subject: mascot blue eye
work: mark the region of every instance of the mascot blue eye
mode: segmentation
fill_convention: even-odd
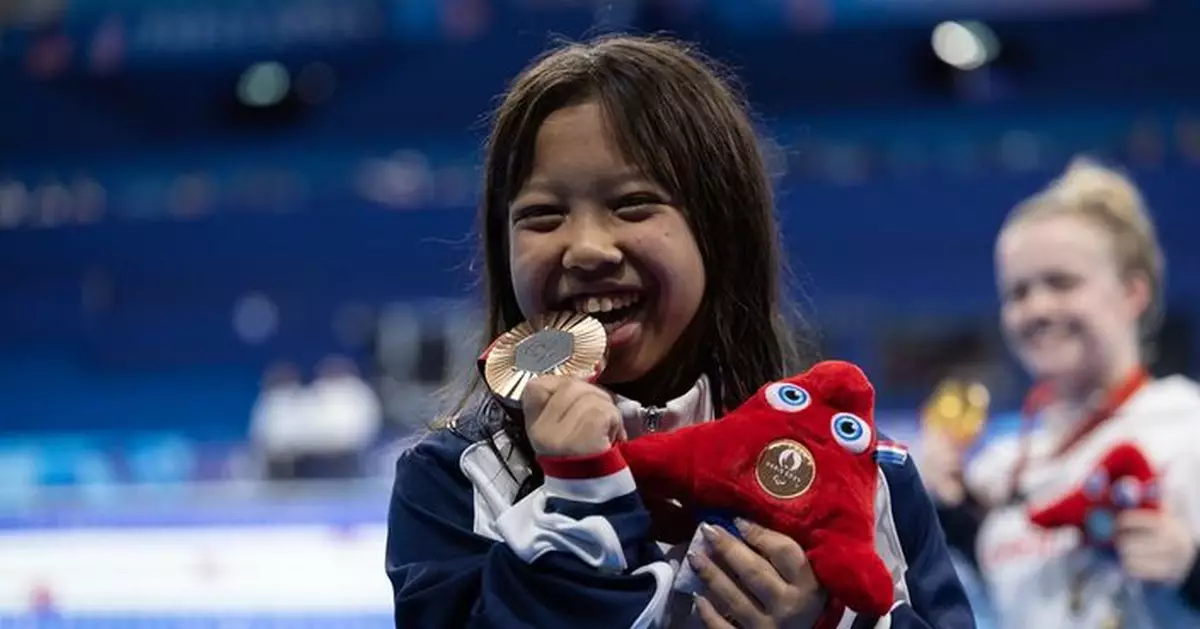
[[[1114,482],[1111,489],[1111,498],[1114,505],[1120,509],[1131,509],[1137,506],[1142,500],[1142,489],[1141,485],[1137,479],[1130,477],[1123,477]]]
[[[843,448],[854,454],[861,454],[869,448],[873,438],[872,429],[864,420],[853,414],[847,413],[838,413],[832,418],[831,427],[834,438]]]
[[[766,400],[771,407],[780,411],[792,413],[800,411],[808,407],[811,402],[811,396],[804,388],[790,383],[773,383],[766,388],[765,393]]]
[[[1109,478],[1107,473],[1103,470],[1096,470],[1087,477],[1083,484],[1082,490],[1085,497],[1093,501],[1098,501],[1104,496],[1109,484]]]

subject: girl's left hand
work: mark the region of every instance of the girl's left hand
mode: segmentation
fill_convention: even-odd
[[[1137,579],[1178,586],[1186,577],[1197,558],[1198,546],[1184,522],[1175,516],[1164,511],[1136,510],[1122,513],[1118,516],[1116,544],[1122,566],[1127,574]]]
[[[812,626],[822,611],[825,599],[803,550],[795,541],[786,536],[754,524],[739,520],[737,524],[745,543],[721,528],[707,525],[701,527],[712,552],[712,557],[698,554],[688,557],[693,569],[706,585],[705,595],[696,597],[697,613],[707,629],[764,629]]]

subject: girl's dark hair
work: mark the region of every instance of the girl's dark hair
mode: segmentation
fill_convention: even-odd
[[[652,378],[661,385],[647,389],[649,398],[664,398],[706,370],[719,385],[718,404],[725,409],[737,407],[765,383],[804,368],[813,356],[802,357],[792,331],[802,322],[780,287],[783,270],[770,182],[747,107],[714,63],[684,43],[658,37],[606,36],[586,42],[565,44],[532,61],[513,81],[494,114],[486,147],[484,195],[479,211],[486,303],[485,344],[524,320],[513,291],[508,250],[509,204],[530,175],[536,136],[543,121],[558,109],[590,100],[601,104],[623,155],[676,200],[695,238],[705,266],[707,285],[701,307],[686,338]],[[508,417],[485,398],[483,416],[492,431],[500,427],[534,469],[532,452],[522,424]],[[484,387],[476,374],[451,416],[463,413]],[[522,487],[522,495],[542,482],[537,471]]]

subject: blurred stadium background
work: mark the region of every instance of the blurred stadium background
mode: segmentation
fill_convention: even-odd
[[[1194,313],[1200,291],[1200,213],[1200,1],[1188,0],[7,0],[0,3],[0,627],[389,627],[391,605],[381,550],[391,471],[398,444],[432,417],[435,390],[474,359],[475,305],[471,298],[472,216],[484,114],[509,77],[557,35],[573,38],[610,29],[663,30],[698,41],[742,75],[769,143],[796,283],[811,307],[826,354],[859,361],[877,382],[886,429],[905,440],[918,428],[917,409],[941,378],[963,370],[987,379],[997,411],[989,430],[1008,430],[1026,384],[997,339],[991,259],[993,237],[1007,208],[1057,174],[1072,154],[1084,150],[1127,167],[1147,191],[1170,259],[1168,320],[1157,353],[1159,372],[1189,372],[1195,361]]]

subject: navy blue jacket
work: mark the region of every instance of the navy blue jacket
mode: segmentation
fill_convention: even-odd
[[[390,510],[386,568],[394,590],[397,629],[635,628],[663,626],[672,594],[672,582],[678,566],[650,536],[650,518],[622,461],[615,461],[610,474],[588,479],[559,479],[548,476],[544,485],[516,502],[518,481],[529,473],[503,436],[476,441],[446,429],[429,435],[399,458]],[[912,461],[901,447],[889,446],[893,455],[880,459],[881,481],[877,502],[877,545],[895,580],[897,603],[887,619],[856,618],[848,611],[841,626],[901,629],[970,629],[975,626],[972,611],[951,560],[944,535]]]

